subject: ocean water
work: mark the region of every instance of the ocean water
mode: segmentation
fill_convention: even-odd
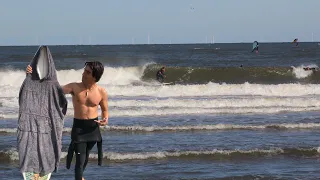
[[[260,43],[259,54],[251,53],[251,43],[233,44],[130,45],[96,46],[49,46],[58,72],[58,79],[61,84],[80,81],[85,61],[100,60],[105,66],[105,73],[98,84],[106,88],[109,95],[109,126],[102,128],[104,158],[102,167],[97,165],[97,148],[93,149],[84,177],[91,180],[116,179],[232,179],[239,180],[254,179],[258,180],[279,179],[318,179],[320,175],[320,84],[320,72],[318,68],[320,61],[320,46],[316,43],[301,43],[296,47],[289,43]],[[22,46],[18,47],[0,47],[0,179],[22,179],[19,169],[16,135],[18,108],[18,95],[21,84],[25,77],[25,68],[31,60],[38,47],[32,46]],[[52,175],[52,179],[74,179],[74,165],[69,171],[65,167],[65,158],[70,139],[73,110],[71,96],[66,95],[69,102],[63,137],[63,155],[58,172]],[[155,73],[161,66],[166,66],[167,82],[173,85],[163,85],[155,81]],[[305,67],[311,67],[315,69],[307,72]]]

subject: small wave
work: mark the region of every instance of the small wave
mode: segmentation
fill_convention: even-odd
[[[164,109],[164,108],[160,110],[158,109],[142,108],[138,110],[126,109],[127,110],[119,109],[113,110],[110,114],[110,116],[115,117],[130,117],[153,116],[160,116],[177,115],[200,114],[273,114],[287,112],[304,112],[319,111],[320,107],[297,107],[293,108],[289,107],[276,107],[254,108],[229,108],[225,108],[200,109],[183,108],[169,109]]]
[[[320,95],[320,88],[319,84],[282,84],[274,85],[252,84],[248,83],[240,84],[224,84],[213,83],[193,85],[184,85],[178,84],[169,86],[153,85],[155,84],[143,85],[143,83],[137,86],[135,85],[109,85],[101,84],[102,87],[106,88],[107,92],[108,92],[110,97],[120,96],[121,97],[188,97],[193,97],[226,96],[250,96],[283,97],[295,97],[313,95]],[[13,106],[17,107],[18,103],[18,96],[21,83],[19,87],[5,86],[0,86],[0,92],[1,90],[0,98],[8,98],[6,99],[1,99],[3,106],[7,106],[6,102],[11,101],[9,105],[10,107]]]
[[[140,160],[156,159],[173,158],[219,158],[219,159],[224,158],[243,158],[250,157],[273,156],[279,155],[290,156],[318,156],[320,152],[319,151],[320,147],[313,148],[278,148],[262,149],[240,150],[237,149],[233,150],[223,150],[215,149],[211,150],[177,151],[169,151],[147,152],[143,152],[135,153],[125,152],[121,153],[117,152],[104,152],[102,157],[106,160],[117,161]],[[11,149],[6,151],[0,151],[0,160],[11,161],[18,161],[18,153],[15,149]],[[98,159],[98,154],[93,153],[88,157],[91,159]],[[65,159],[67,155],[67,152],[62,152],[61,159]]]
[[[19,160],[19,156],[17,151],[15,150],[17,149],[12,148],[11,149],[4,151],[0,151],[0,160],[3,161],[17,161]]]
[[[172,126],[174,127],[166,126],[152,126],[146,127],[148,126],[107,126],[103,128],[103,129],[111,131],[141,131],[145,132],[162,131],[189,131],[200,130],[198,131],[205,130],[253,130],[274,129],[282,130],[297,129],[319,129],[320,127],[320,123],[300,123],[298,124],[279,124],[257,125],[239,125],[227,124],[207,125],[185,126]]]
[[[320,86],[317,84],[282,84],[274,85],[252,84],[248,83],[240,84],[227,84],[209,83],[202,85],[184,85],[162,86],[105,86],[108,91],[110,96],[139,96],[162,97],[190,97],[213,96],[242,96],[246,95],[255,96],[265,96],[269,97],[273,96],[284,97],[294,97],[308,95],[320,95]]]
[[[141,77],[143,76],[145,69],[151,64],[155,64],[152,62],[150,62],[140,66],[124,67],[105,67],[105,72],[98,83],[103,84],[124,85],[131,84],[134,82],[141,81]],[[25,71],[19,70],[9,70],[11,69],[1,70],[0,68],[0,86],[20,87],[25,77]],[[66,70],[61,70],[57,71],[57,77],[61,85],[63,85],[72,82],[78,82],[81,78],[83,69],[70,69]]]
[[[319,83],[319,73],[313,73],[313,71],[306,71],[303,69],[304,65],[297,67],[292,66],[292,67],[232,67],[167,67],[166,70],[167,74],[166,81],[169,82],[174,82],[177,84],[206,84],[210,82],[222,83],[235,84],[241,84],[246,82],[258,84],[274,84],[297,83]],[[153,80],[156,72],[156,69],[153,67],[157,65],[151,65],[146,68],[143,76],[142,77],[143,80]],[[308,67],[317,67],[317,65],[308,65]],[[309,76],[313,78],[305,78]],[[192,70],[190,73],[190,68]]]
[[[279,130],[302,129],[319,129],[320,127],[320,123],[303,123],[293,124],[287,123],[289,124],[278,124],[256,125],[246,125],[224,124],[209,125],[179,126],[109,126],[101,127],[102,132],[103,131],[125,131],[140,132],[138,131],[145,132],[157,132],[178,131],[200,131],[204,130],[208,131],[213,130],[265,130],[272,129]],[[15,128],[0,128],[0,133],[16,133],[17,129]],[[64,128],[63,132],[66,133],[70,133],[72,129],[70,128]]]
[[[136,160],[153,159],[174,158],[178,158],[182,157],[187,158],[206,156],[204,157],[210,156],[231,157],[246,155],[251,155],[255,156],[259,155],[263,156],[264,155],[272,155],[281,154],[285,152],[280,148],[276,148],[276,149],[265,150],[261,149],[245,150],[217,150],[217,149],[206,151],[184,151],[170,152],[166,151],[162,152],[156,152],[134,153],[116,153],[112,152],[108,153],[104,153],[104,158],[106,158],[110,160]],[[97,159],[97,155],[95,154],[90,157],[91,158]]]
[[[220,108],[208,108],[204,109],[190,108],[161,108],[161,110],[154,108],[138,108],[134,109],[129,107],[127,108],[116,108],[109,112],[110,117],[141,117],[158,116],[181,115],[205,114],[263,114],[272,114],[290,112],[311,112],[320,110],[320,106],[315,107],[263,107],[255,108],[257,107],[245,108],[247,107],[241,108],[234,108],[230,107]],[[0,114],[0,120],[5,119],[16,120],[19,114]],[[73,118],[73,111],[68,110],[66,116],[68,118]]]
[[[17,128],[0,128],[0,133],[16,133],[17,132]]]
[[[257,84],[277,84],[300,83],[320,83],[319,73],[314,73],[314,71],[306,71],[302,68],[307,67],[318,68],[318,66],[314,64],[310,65],[303,65],[296,67],[225,67],[180,67],[168,66],[166,69],[167,76],[165,82],[174,82],[177,84],[206,84],[210,82],[234,84],[242,84],[246,82]],[[105,67],[105,72],[98,84],[111,85],[125,85],[149,82],[155,81],[155,75],[157,70],[162,66],[153,62],[148,62],[139,66],[123,67]],[[0,70],[0,86],[20,87],[25,77],[25,72],[22,70]],[[83,69],[67,69],[57,71],[58,81],[63,85],[72,82],[77,82],[80,80]]]
[[[141,91],[127,91],[123,91],[123,96],[126,93],[131,93],[131,97],[114,97],[109,100],[110,113],[110,117],[121,117],[130,116],[134,117],[143,116],[165,116],[181,114],[181,115],[192,114],[265,114],[287,112],[316,111],[320,111],[320,86],[291,86],[295,92],[288,93],[285,97],[283,91],[289,90],[290,86],[284,86],[271,88],[262,86],[247,85],[247,87],[243,86],[230,86],[229,90],[225,87],[214,87],[209,91],[205,85],[201,93],[208,96],[199,97],[193,96],[187,96],[193,92],[198,95],[194,90],[201,87],[188,87],[160,89],[154,89],[154,91],[145,91],[145,94],[152,96],[154,94],[147,94],[157,92],[161,95],[169,97],[136,97],[143,94]],[[17,119],[19,106],[18,98],[0,98],[0,103],[3,102],[4,107],[0,107],[0,115],[1,119]],[[73,117],[73,104],[68,96],[68,104],[67,117]],[[250,91],[249,86],[264,95],[259,95],[259,93],[254,94]],[[184,97],[177,97],[179,89]],[[225,93],[223,90],[229,91],[230,94]],[[113,93],[118,93],[115,88]],[[186,91],[182,93],[181,88]],[[133,86],[132,90],[136,90]],[[132,95],[137,96],[132,98]],[[241,90],[238,88],[244,88]]]
[[[6,134],[10,134],[15,133],[17,132],[17,128],[0,128],[0,133]],[[71,132],[71,128],[64,128],[63,131],[65,133],[70,133]]]

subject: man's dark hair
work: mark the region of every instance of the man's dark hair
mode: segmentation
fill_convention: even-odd
[[[98,61],[93,61],[91,62],[87,62],[86,61],[85,66],[91,67],[90,68],[92,71],[92,75],[96,80],[97,83],[100,79],[104,71],[104,67],[103,64]]]

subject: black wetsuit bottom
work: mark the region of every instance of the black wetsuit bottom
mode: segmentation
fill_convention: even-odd
[[[102,140],[102,139],[98,123],[94,121],[99,119],[98,118],[90,119],[82,120],[84,119],[78,119],[74,118],[73,126],[71,134],[71,139],[72,139],[71,143],[69,147],[67,159],[67,168],[69,168],[72,160],[73,153],[77,154],[76,155],[75,174],[75,180],[82,180],[84,171],[88,162],[90,152],[96,143],[101,144]],[[100,160],[102,157],[102,150],[100,150]]]
[[[82,142],[80,143],[76,143],[75,146],[76,159],[75,170],[75,179],[78,180],[82,180],[83,175],[83,171],[84,171],[88,162],[89,156],[89,154],[92,149],[96,143],[97,142]]]

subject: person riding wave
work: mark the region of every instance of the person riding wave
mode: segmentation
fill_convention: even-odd
[[[161,69],[157,71],[156,75],[156,79],[161,83],[165,82],[164,81],[165,76],[166,78],[165,71],[165,67],[162,67]]]

